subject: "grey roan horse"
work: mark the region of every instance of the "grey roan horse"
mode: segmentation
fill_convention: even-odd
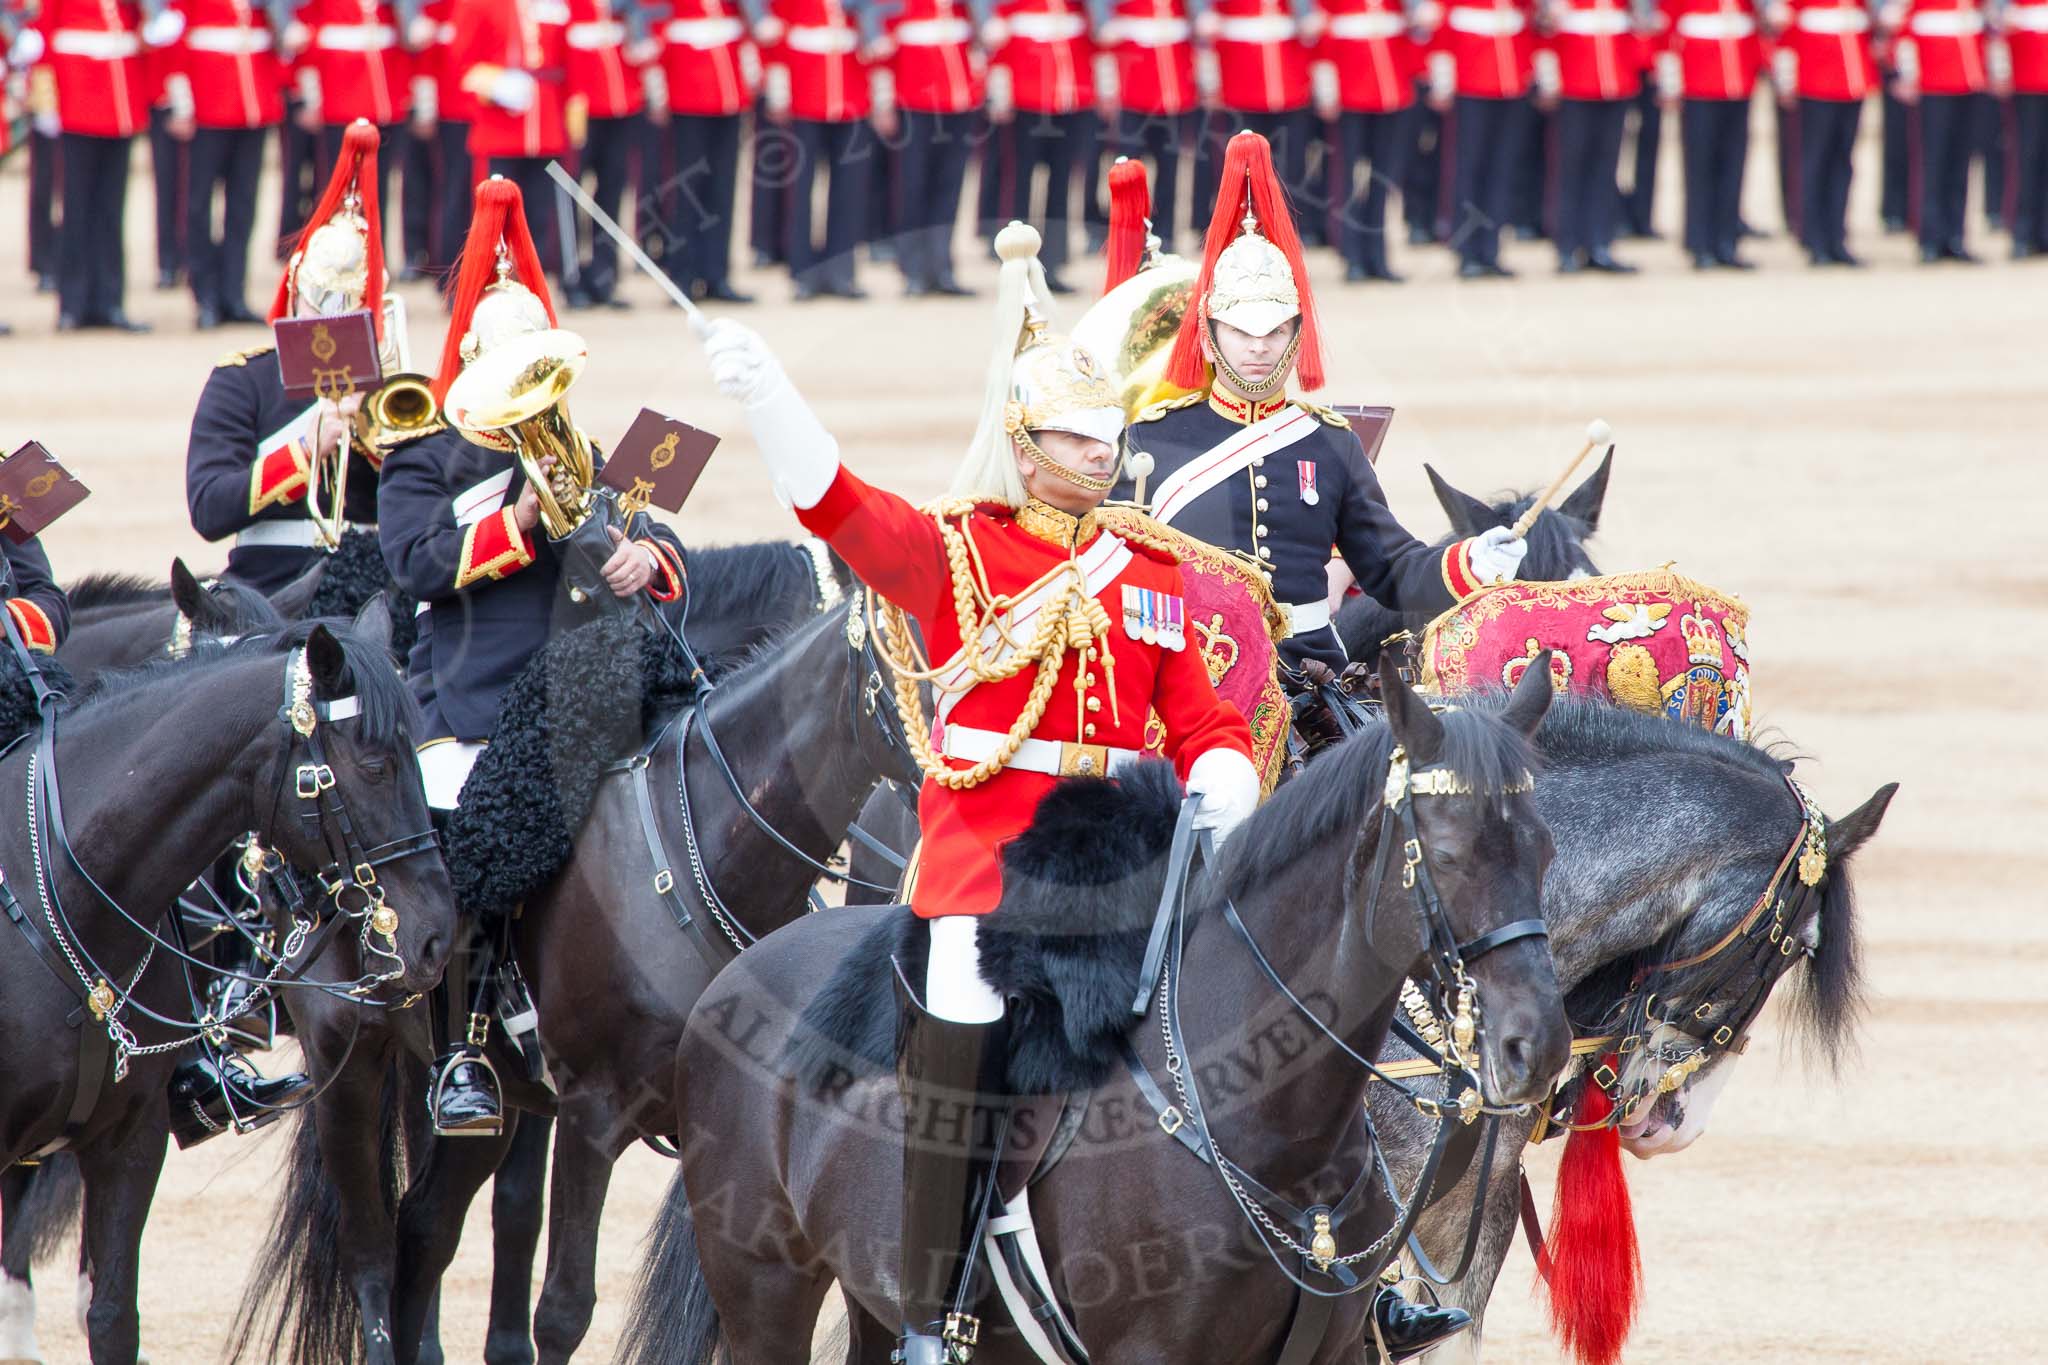
[[[1476,706],[1439,719],[1392,677],[1388,724],[1363,731],[1287,786],[1235,832],[1216,869],[1191,886],[1184,956],[1168,967],[1186,1073],[1208,1089],[1195,1121],[1217,1150],[1288,1200],[1334,1204],[1372,1170],[1363,1107],[1365,1076],[1344,1050],[1377,1051],[1402,978],[1429,957],[1418,896],[1403,889],[1400,850],[1377,862],[1391,750],[1398,741],[1419,770],[1440,764],[1459,773],[1459,794],[1415,798],[1409,881],[1434,890],[1460,943],[1533,915],[1550,845],[1523,781],[1534,761],[1526,742],[1550,700],[1548,679],[1524,684],[1502,709]],[[834,1279],[857,1310],[854,1346],[861,1365],[887,1360],[896,1314],[895,1214],[903,1120],[892,1077],[868,1074],[820,1091],[783,1070],[799,1014],[822,980],[874,931],[895,932],[905,911],[848,910],[807,918],[759,943],[708,987],[676,1055],[676,1090],[684,1126],[683,1167],[656,1232],[625,1357],[635,1365],[707,1365],[721,1341],[734,1365],[791,1365],[808,1360],[810,1324]],[[1218,1365],[1271,1360],[1297,1290],[1262,1252],[1258,1233],[1211,1167],[1162,1137],[1128,1077],[1116,1073],[1093,1089],[1090,1117],[1066,1159],[1033,1189],[1037,1231],[1080,1334],[1099,1360],[1198,1360]],[[1489,1101],[1511,1104],[1541,1099],[1566,1057],[1566,1025],[1543,939],[1522,937],[1469,964],[1481,997],[1480,1069]],[[1159,866],[1062,866],[1025,879],[1015,856],[1006,861],[1006,906],[1022,893],[1091,915],[1112,899],[1125,906],[1155,898]],[[1315,1362],[1355,1357],[1367,1298],[1339,1298]],[[1377,1189],[1337,1232],[1343,1247],[1370,1256],[1394,1219]],[[992,1314],[976,1359],[998,1365],[1035,1358]],[[1139,1057],[1155,1077],[1170,1077],[1159,1020],[1131,1024]],[[1158,819],[1159,800],[1085,782],[1083,788],[1134,805],[1102,829]],[[1300,1000],[1315,1003],[1314,1025],[1268,983],[1247,938]],[[1248,1058],[1265,1080],[1240,1088],[1230,1060]],[[1228,929],[1225,896],[1241,917],[1245,938]],[[1113,1266],[1137,1275],[1101,1292]],[[920,1114],[916,1131],[959,1119]],[[1288,1045],[1268,1069],[1265,1053],[1282,1036]],[[885,967],[871,990],[890,991]]]

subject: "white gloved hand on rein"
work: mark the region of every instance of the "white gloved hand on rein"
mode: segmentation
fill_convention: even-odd
[[[1468,558],[1474,577],[1487,584],[1514,579],[1527,552],[1527,542],[1515,534],[1511,527],[1494,527],[1468,541]]]
[[[1241,821],[1256,808],[1260,797],[1261,784],[1257,771],[1249,759],[1235,749],[1215,748],[1200,754],[1191,765],[1186,785],[1189,796],[1199,799],[1193,828],[1211,830],[1219,849]]]

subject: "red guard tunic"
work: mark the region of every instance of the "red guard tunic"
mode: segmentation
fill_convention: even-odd
[[[466,87],[472,96],[468,148],[473,158],[532,158],[564,155],[569,147],[563,106],[568,9],[560,0],[457,0],[454,17],[455,35],[446,59],[465,74]],[[534,98],[526,109],[517,111],[492,102],[487,93],[496,73],[507,69],[523,71],[536,78]]]
[[[1494,99],[1518,99],[1529,91],[1534,49],[1531,0],[1488,0],[1484,3],[1461,3],[1450,4],[1432,42],[1432,50],[1448,53],[1454,62],[1456,94],[1463,96]]]
[[[1642,68],[1640,41],[1633,32],[1628,0],[1562,0],[1553,13],[1554,30],[1542,45],[1557,56],[1560,96],[1571,100],[1610,101],[1633,98],[1640,88]]]
[[[299,10],[299,18],[311,32],[305,57],[319,80],[322,122],[339,127],[362,117],[383,128],[402,120],[409,111],[408,67],[393,5],[375,0],[311,0]]]
[[[36,24],[47,42],[44,62],[52,69],[63,132],[114,138],[131,136],[146,125],[150,106],[140,34],[140,13],[136,5],[107,0],[48,0]]]
[[[969,10],[957,0],[909,0],[889,21],[889,32],[896,48],[891,63],[897,105],[905,110],[930,113],[962,113],[981,104],[981,75],[973,49],[975,34]]]
[[[751,81],[747,73],[747,31],[735,5],[725,0],[676,0],[670,19],[659,29],[663,42],[663,63],[671,109],[676,114],[702,116],[731,116],[744,111],[751,99]]]
[[[1077,0],[1008,0],[998,11],[1009,27],[1009,38],[993,59],[1011,72],[1013,107],[1020,113],[1064,114],[1091,107],[1096,101],[1091,42],[1084,10]]]
[[[192,96],[195,121],[200,128],[249,129],[280,123],[284,108],[282,87],[285,77],[267,12],[245,0],[182,0],[186,25],[174,50],[174,70],[187,78]]]
[[[1901,66],[1911,67],[1917,58],[1919,90],[1929,95],[1958,95],[1982,92],[1987,84],[1985,21],[1975,0],[1911,0],[1907,8],[1903,28],[1896,42]]]
[[[1862,0],[1791,0],[1791,24],[1780,40],[1781,47],[1795,55],[1797,94],[1807,98],[1840,101],[1861,101],[1875,85],[1875,68],[1872,56],[1870,12]]]
[[[1422,68],[1422,51],[1411,35],[1410,23],[1401,0],[1327,0],[1327,25],[1315,54],[1317,60],[1330,62],[1336,73],[1339,105],[1345,111],[1361,113],[1389,113],[1410,107],[1415,101],[1415,81]]]
[[[1217,0],[1213,11],[1219,22],[1214,48],[1217,64],[1219,101],[1225,109],[1240,112],[1274,112],[1304,108],[1310,100],[1309,60],[1291,0]]]
[[[1665,0],[1664,11],[1670,20],[1670,49],[1678,58],[1683,96],[1693,99],[1747,99],[1752,92],[1764,57],[1752,0]]]
[[[1185,0],[1118,0],[1111,23],[1111,48],[1118,75],[1118,104],[1125,112],[1149,116],[1173,116],[1193,111],[1200,100],[1195,78],[1192,30]]]
[[[788,73],[791,116],[804,121],[845,123],[867,118],[872,108],[869,73],[860,53],[860,33],[851,16],[837,0],[774,0],[773,13],[785,26],[781,41],[767,59],[769,65],[783,67]]]
[[[638,115],[645,107],[644,85],[638,70],[626,61],[627,27],[609,0],[568,0],[569,23],[566,31],[567,85],[569,96],[583,98],[589,117],[614,118]]]
[[[2011,61],[2011,81],[2013,90],[2020,94],[2048,94],[2048,0],[2016,0],[2006,7],[2003,16],[2005,40]]]
[[[429,0],[422,8],[422,15],[435,25],[433,41],[427,48],[415,55],[415,73],[433,78],[438,118],[444,122],[460,124],[468,123],[473,111],[471,96],[461,86],[462,73],[448,57],[456,33],[453,18],[457,0]]]
[[[1148,711],[1156,711],[1166,728],[1166,750],[1184,779],[1199,754],[1220,747],[1251,755],[1250,732],[1241,714],[1215,694],[1199,649],[1145,643],[1124,628],[1126,588],[1181,599],[1180,568],[1168,556],[1097,530],[1070,551],[1089,574],[1089,586],[1114,623],[1106,656],[1087,663],[1086,701],[1079,701],[1074,680],[1085,664],[1071,653],[1064,661],[1043,718],[1031,738],[1055,746],[1078,743],[1136,750],[1142,746]],[[833,546],[863,579],[916,618],[934,661],[951,659],[963,643],[954,607],[946,550],[934,520],[899,497],[871,488],[842,468],[819,504],[797,514],[805,526]],[[927,779],[920,794],[921,854],[912,907],[922,916],[989,913],[1000,899],[1000,849],[1025,828],[1056,777],[1013,764],[975,787],[955,791]],[[1006,508],[987,503],[959,521],[977,548],[991,593],[1021,595],[1069,561],[1070,548],[1033,534]],[[981,684],[958,696],[935,727],[935,748],[945,743],[945,727],[1005,734],[1024,708],[1036,674],[1035,665],[1004,681]],[[1021,603],[1011,628],[1031,629]],[[974,764],[949,758],[949,765],[964,769]]]

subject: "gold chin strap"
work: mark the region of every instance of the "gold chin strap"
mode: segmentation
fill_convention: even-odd
[[[1234,389],[1248,399],[1263,400],[1283,390],[1292,371],[1302,337],[1302,328],[1297,327],[1284,352],[1269,375],[1261,381],[1251,381],[1240,376],[1223,356],[1214,339],[1215,320],[1208,319],[1206,336],[1209,358],[1221,375],[1228,379]]]
[[[1024,425],[1023,406],[1014,402],[1007,405],[1005,413],[1005,430],[1030,459],[1045,471],[1069,483],[1090,491],[1105,491],[1113,487],[1114,478],[1101,478],[1083,473],[1059,462],[1052,457],[1038,444]]]

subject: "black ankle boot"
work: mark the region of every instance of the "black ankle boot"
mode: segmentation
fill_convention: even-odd
[[[230,1128],[241,1134],[269,1125],[313,1088],[309,1076],[297,1073],[272,1079],[266,1078],[236,1052],[218,1052],[202,1042],[199,1054],[175,1068],[169,1083],[171,1131],[180,1149],[192,1147]]]
[[[989,1089],[1002,1054],[1003,1023],[967,1024],[948,1021],[926,1013],[897,969],[898,1011],[898,1081],[905,1112],[902,1222],[899,1255],[902,1318],[898,1359],[905,1365],[967,1365],[978,1342],[980,1327],[973,1247],[986,1202],[985,1188],[1000,1142],[1001,1122],[984,1123],[990,1111],[979,1097]]]
[[[475,1136],[492,1138],[502,1131],[502,1106],[498,1078],[482,1047],[466,1044],[456,1047],[438,1059],[427,1103],[436,1134],[445,1137]]]
[[[1472,1318],[1461,1309],[1411,1304],[1395,1288],[1388,1286],[1379,1290],[1372,1304],[1371,1325],[1380,1360],[1391,1363],[1404,1361],[1420,1355],[1470,1327]]]

